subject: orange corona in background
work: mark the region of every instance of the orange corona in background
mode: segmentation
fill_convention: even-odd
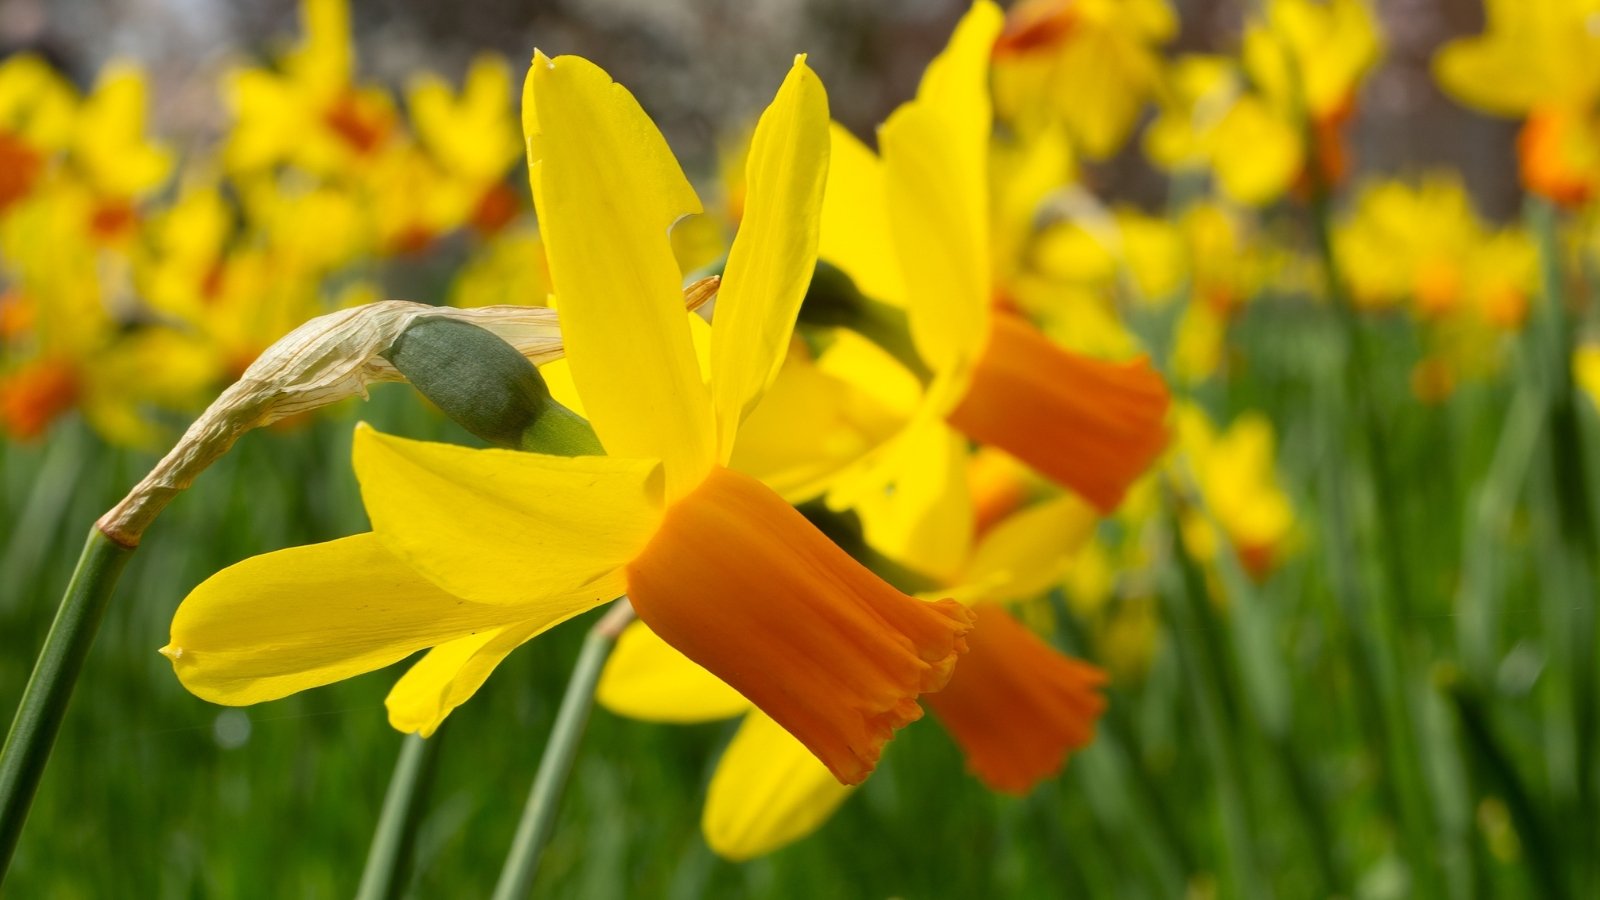
[[[1526,189],[1564,206],[1576,207],[1588,202],[1594,195],[1594,177],[1589,165],[1600,152],[1600,136],[1583,133],[1588,124],[1551,107],[1531,111],[1518,136],[1517,143],[1521,180]]]
[[[29,146],[11,135],[0,131],[0,211],[28,195],[43,167],[43,159]]]
[[[1068,487],[1105,512],[1115,508],[1129,485],[1142,474],[1165,446],[1168,437],[1164,421],[1170,397],[1163,382],[1144,357],[1124,364],[1091,359],[1059,348],[1020,316],[996,311],[988,343],[975,368],[970,388],[947,421],[969,437],[1007,451],[1056,483]]]
[[[769,488],[749,476],[718,467],[698,488],[672,506],[648,547],[626,567],[629,595],[641,619],[657,634],[746,696],[811,750],[843,784],[858,784],[871,772],[893,732],[923,715],[915,697],[945,687],[972,626],[972,613],[954,600],[923,602],[898,592],[839,549]]]
[[[1089,743],[1106,702],[1097,690],[1107,681],[1101,670],[1056,651],[996,603],[980,603],[972,608],[978,623],[969,639],[970,651],[944,690],[927,698],[930,708],[965,753],[970,770],[993,790],[1022,795],[1041,781],[1060,773],[1070,753]]]
[[[995,56],[1010,56],[1055,46],[1069,39],[1077,29],[1080,21],[1077,8],[1071,0],[1036,0],[1019,4],[1008,17],[1004,29],[995,42],[993,52]]]
[[[67,362],[56,360],[42,360],[31,364],[0,381],[0,422],[8,434],[23,440],[37,438],[58,417],[76,404],[81,388],[76,370]]]

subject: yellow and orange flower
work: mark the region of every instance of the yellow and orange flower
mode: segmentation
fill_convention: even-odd
[[[798,58],[753,138],[744,219],[732,245],[709,339],[708,377],[701,374],[690,334],[705,323],[685,315],[668,231],[679,218],[699,212],[699,202],[659,133],[628,92],[587,60],[536,56],[525,89],[524,120],[532,182],[567,351],[565,368],[608,456],[571,458],[406,441],[361,428],[355,439],[355,465],[374,532],[247,560],[207,580],[178,609],[167,654],[187,688],[218,703],[254,703],[389,664],[420,648],[433,648],[396,686],[389,699],[391,723],[428,735],[515,646],[561,621],[626,593],[646,624],[756,703],[846,784],[866,778],[894,729],[920,716],[916,696],[944,685],[972,627],[970,613],[955,600],[919,601],[894,590],[838,549],[761,482],[726,467],[740,423],[777,373],[813,266],[828,154],[826,97],[816,76]]]

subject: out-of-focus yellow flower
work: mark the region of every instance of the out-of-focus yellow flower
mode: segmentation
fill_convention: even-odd
[[[517,226],[497,232],[481,245],[464,263],[452,283],[449,297],[451,305],[465,307],[500,305],[546,306],[551,291],[543,244],[534,228]]]
[[[53,157],[69,145],[73,137],[78,101],[74,89],[41,59],[29,54],[20,54],[0,61],[0,216],[15,203],[29,195],[45,172]]]
[[[505,182],[505,176],[521,154],[521,143],[509,101],[511,88],[509,66],[497,56],[483,55],[474,60],[459,95],[454,97],[446,81],[428,73],[413,80],[407,95],[411,120],[420,142],[462,199],[467,211],[451,209],[449,218],[438,225],[449,228],[462,219],[468,219],[481,233],[494,234],[511,221],[518,209],[517,195]]]
[[[1360,82],[1379,59],[1381,43],[1375,22],[1364,0],[1269,0],[1263,16],[1246,24],[1241,63],[1218,57],[1185,57],[1173,65],[1170,97],[1146,135],[1146,151],[1159,165],[1174,169],[1210,169],[1223,193],[1244,204],[1263,205],[1280,198],[1315,160],[1321,184],[1337,184],[1349,167],[1339,131],[1353,113]]]
[[[1363,189],[1350,216],[1339,226],[1335,236],[1337,252],[1357,303],[1373,308],[1409,304],[1419,318],[1432,324],[1450,321],[1474,323],[1481,328],[1503,331],[1519,329],[1537,283],[1536,252],[1529,238],[1517,227],[1492,230],[1477,214],[1459,178],[1439,172],[1415,183],[1379,180]]]
[[[166,652],[187,688],[217,702],[246,705],[366,671],[433,647],[390,692],[390,722],[428,735],[518,644],[572,616],[624,594],[653,631],[734,687],[810,750],[842,784],[865,779],[894,730],[922,715],[915,697],[943,686],[964,646],[972,615],[954,599],[923,603],[898,592],[845,555],[769,488],[727,467],[739,425],[778,372],[816,257],[817,226],[828,160],[826,95],[816,77],[798,57],[751,142],[747,206],[723,278],[703,377],[691,335],[704,321],[685,315],[668,230],[701,206],[660,133],[628,92],[585,59],[535,55],[525,88],[523,118],[533,190],[567,351],[565,369],[608,456],[565,457],[408,441],[358,429],[354,460],[374,532],[246,560],[202,584],[179,608]]]
[[[303,0],[301,7],[305,38],[279,60],[278,69],[242,68],[229,74],[226,95],[236,119],[224,149],[224,160],[234,173],[255,172],[285,163],[324,176],[346,174],[379,151],[396,133],[397,117],[392,101],[381,91],[354,84],[354,55],[346,0]]]
[[[1104,702],[1096,692],[1104,674],[1049,647],[1007,611],[1001,603],[1029,597],[1058,581],[1069,558],[1090,534],[1097,516],[1086,505],[1067,494],[1017,508],[980,531],[968,489],[963,442],[948,433],[924,431],[918,470],[907,475],[895,495],[860,512],[867,543],[900,564],[935,565],[945,574],[938,589],[924,593],[967,598],[977,619],[968,651],[946,688],[925,700],[966,755],[969,769],[992,789],[1021,795],[1060,771],[1070,753],[1088,742]],[[601,703],[621,714],[652,721],[691,722],[745,715],[745,720],[717,766],[705,807],[702,827],[713,850],[732,859],[746,859],[773,851],[817,829],[848,795],[800,744],[710,675],[640,626],[625,634],[603,676],[597,693]]]
[[[1600,99],[1600,31],[1594,26],[1600,7],[1596,0],[1486,0],[1487,29],[1480,35],[1456,39],[1440,49],[1433,61],[1434,74],[1445,91],[1462,103],[1492,115],[1527,119],[1518,142],[1522,181],[1529,190],[1564,204],[1577,205],[1593,198],[1600,175],[1600,120],[1594,107]]]
[[[1584,343],[1575,348],[1572,357],[1572,372],[1575,383],[1589,398],[1600,409],[1600,344]]]
[[[1084,154],[1097,159],[1108,157],[1119,149],[1159,87],[1161,70],[1159,48],[1175,34],[1177,21],[1166,0],[1024,0],[1012,9],[994,49],[994,89],[998,115],[1028,133],[1049,123],[1061,123]]]
[[[76,169],[103,200],[102,207],[119,203],[126,205],[164,184],[172,169],[173,161],[170,150],[146,138],[147,83],[141,70],[128,64],[112,64],[102,71],[93,92],[82,103],[76,121],[71,156]]]
[[[1237,417],[1220,434],[1199,407],[1185,404],[1178,411],[1178,448],[1199,491],[1204,510],[1188,510],[1181,521],[1183,536],[1191,554],[1204,562],[1214,559],[1219,549],[1217,526],[1235,550],[1245,569],[1258,578],[1263,577],[1280,561],[1294,524],[1293,509],[1277,477],[1273,428],[1264,417],[1250,412]]]

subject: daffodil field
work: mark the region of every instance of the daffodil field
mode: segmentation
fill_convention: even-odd
[[[230,57],[207,87],[218,127],[168,129],[170,60],[97,59],[91,80],[36,47],[0,54],[0,897],[611,897],[1573,898],[1600,897],[1600,1],[1486,0],[1419,58],[1405,32],[1431,4],[1379,0],[989,0],[928,5],[907,33],[928,51],[877,96],[846,78],[848,39],[785,48],[749,64],[750,108],[698,118],[704,154],[652,97],[713,95],[701,67],[554,27],[514,59],[485,51],[448,76],[408,63],[404,78],[375,77],[367,59],[384,34],[360,0],[301,0],[292,27]],[[1427,124],[1372,131],[1373,83],[1397,47],[1432,93],[1502,136],[1456,157],[1498,161],[1512,202],[1487,203],[1483,164],[1388,166],[1365,150],[1422,143]],[[1197,46],[1198,22],[1227,21],[1218,46]]]

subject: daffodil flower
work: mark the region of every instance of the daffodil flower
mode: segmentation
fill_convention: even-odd
[[[396,134],[397,118],[392,102],[384,92],[354,84],[355,61],[347,0],[302,0],[301,11],[305,34],[300,44],[285,54],[276,70],[248,66],[229,73],[225,89],[226,99],[236,118],[223,151],[224,162],[232,174],[249,174],[286,162],[322,176],[349,173],[380,149]]]
[[[1272,0],[1246,24],[1240,60],[1202,55],[1182,57],[1173,64],[1162,112],[1145,134],[1145,149],[1155,163],[1172,169],[1210,168],[1223,192],[1238,202],[1259,205],[1271,203],[1312,173],[1325,185],[1339,182],[1349,167],[1340,132],[1354,112],[1358,89],[1379,58],[1383,46],[1373,15],[1364,0]]]
[[[918,419],[945,422],[972,439],[1000,447],[1107,511],[1115,506],[1127,485],[1157,456],[1167,440],[1163,420],[1169,396],[1146,359],[1112,364],[1063,350],[1020,315],[1000,308],[990,234],[989,145],[992,119],[988,90],[989,56],[1003,19],[997,6],[986,0],[975,4],[958,25],[946,49],[928,67],[915,98],[895,111],[879,131],[880,161],[840,128],[834,131],[834,163],[825,210],[823,253],[881,301],[904,304],[916,351],[933,375]],[[834,221],[857,220],[838,230],[853,237],[846,245],[830,234]],[[885,255],[899,267],[888,275],[871,255]],[[882,455],[891,472],[904,454],[891,450]],[[881,201],[886,212],[879,219],[870,207]]]
[[[1433,59],[1433,71],[1440,86],[1457,101],[1493,116],[1526,118],[1517,143],[1521,178],[1525,188],[1565,205],[1579,205],[1592,199],[1600,188],[1600,122],[1594,114],[1600,88],[1600,33],[1595,27],[1596,5],[1590,0],[1547,0],[1535,4],[1518,0],[1486,0],[1486,30],[1481,34],[1459,38],[1445,44]]]
[[[968,637],[969,649],[946,687],[925,700],[966,756],[968,768],[992,790],[1021,795],[1060,771],[1070,753],[1088,743],[1105,702],[1096,690],[1105,680],[1100,670],[1059,653],[1021,624],[1005,607],[1058,582],[1070,556],[1089,536],[1097,517],[1082,501],[1064,493],[1031,505],[1014,505],[998,520],[983,524],[969,494],[965,443],[950,433],[923,431],[918,445],[924,465],[907,475],[894,495],[860,513],[869,544],[902,562],[946,572],[935,594],[968,600],[978,625]],[[728,686],[654,635],[646,625],[637,623],[624,632],[596,691],[600,702],[614,712],[646,721],[686,723],[744,717],[712,776],[701,827],[713,851],[739,861],[771,852],[818,829],[850,794],[800,743]]]
[[[1162,68],[1159,46],[1170,40],[1177,30],[1177,20],[1166,0],[1025,0],[1014,7],[994,48],[995,98],[1005,119],[1031,131],[1038,127],[1037,119],[1059,120],[1086,155],[1102,160],[1116,152],[1138,121],[1142,111],[1161,86]]]
[[[1206,510],[1187,510],[1181,520],[1183,536],[1191,554],[1204,561],[1215,559],[1219,542],[1218,527],[1238,553],[1240,561],[1251,575],[1263,579],[1281,560],[1294,526],[1294,509],[1277,476],[1274,452],[1275,442],[1271,423],[1257,412],[1240,415],[1220,432],[1197,406],[1185,405],[1178,412],[1178,443],[1189,473],[1205,504]]]
[[[815,262],[816,232],[827,161],[827,102],[821,83],[799,57],[756,130],[748,165],[749,192],[743,222],[731,248],[709,340],[709,380],[699,370],[686,314],[667,230],[700,205],[664,140],[630,94],[585,59],[535,55],[524,93],[524,121],[533,186],[573,384],[609,456],[571,458],[409,441],[358,428],[353,459],[374,532],[249,559],[204,582],[179,608],[166,652],[188,689],[217,703],[254,703],[392,663],[424,647],[433,647],[396,686],[388,701],[392,724],[425,735],[478,687],[506,652],[555,624],[625,593],[653,631],[736,689],[810,750],[841,783],[865,779],[894,730],[922,715],[915,697],[945,685],[971,625],[971,614],[955,600],[921,602],[896,591],[842,552],[767,486],[727,468],[739,423],[776,374]]]

